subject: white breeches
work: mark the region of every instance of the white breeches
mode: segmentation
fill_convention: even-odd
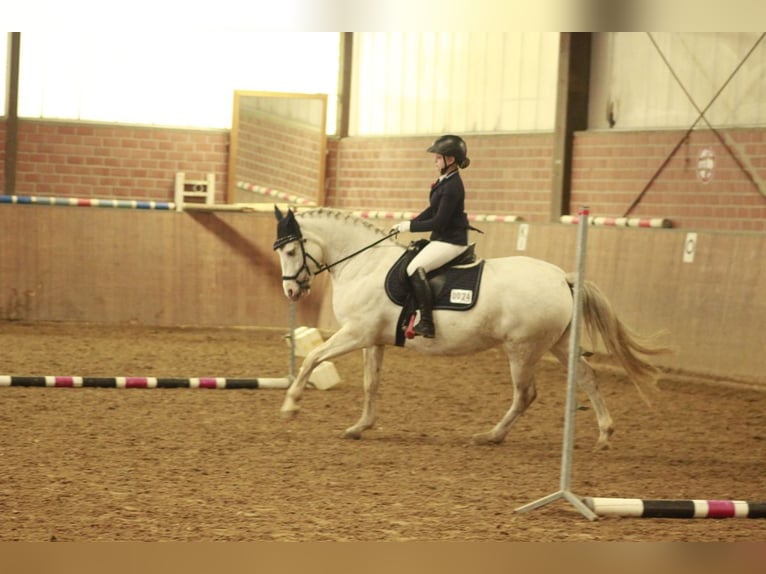
[[[430,241],[414,258],[407,267],[407,275],[411,277],[419,267],[423,267],[427,273],[445,264],[456,257],[468,248],[468,245],[458,245],[450,243],[438,241]]]

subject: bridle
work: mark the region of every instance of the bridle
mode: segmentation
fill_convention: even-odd
[[[309,253],[305,249],[304,244],[306,240],[300,236],[294,235],[290,235],[279,239],[274,244],[274,251],[291,242],[297,241],[301,249],[302,263],[300,267],[296,273],[292,275],[282,275],[282,281],[295,281],[302,290],[307,290],[313,275],[317,274],[323,270],[323,266]],[[313,274],[308,264],[308,259],[317,267],[317,271]],[[298,278],[305,271],[306,275],[302,280]]]

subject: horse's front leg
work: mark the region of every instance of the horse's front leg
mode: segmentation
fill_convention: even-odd
[[[363,347],[360,342],[361,338],[350,329],[343,327],[332,336],[307,354],[295,379],[287,390],[281,409],[282,415],[289,416],[296,415],[300,408],[299,403],[302,397],[305,387],[314,368],[322,362]]]
[[[360,439],[363,431],[373,428],[377,414],[376,401],[380,380],[380,373],[384,350],[384,346],[377,345],[363,349],[364,367],[364,401],[363,410],[360,419],[352,426],[347,429],[343,435],[347,438]]]

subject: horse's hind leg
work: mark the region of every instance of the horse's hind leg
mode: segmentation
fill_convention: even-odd
[[[354,425],[350,427],[344,432],[344,437],[349,438],[358,439],[362,437],[362,432],[373,427],[376,419],[377,413],[376,401],[380,380],[380,372],[383,358],[384,346],[374,346],[363,349],[364,365],[364,401],[363,410],[360,418]]]
[[[540,357],[536,354],[532,357],[526,352],[519,353],[517,348],[515,353],[509,352],[509,358],[511,374],[514,389],[512,402],[511,406],[504,416],[489,432],[477,434],[472,437],[475,444],[496,444],[502,442],[515,422],[526,410],[532,404],[536,397],[536,389],[533,369]],[[518,359],[517,356],[524,356],[523,360]]]
[[[594,448],[599,449],[610,449],[610,438],[614,431],[613,421],[604,401],[596,380],[594,370],[583,356],[578,358],[577,379],[577,384],[586,394],[595,411],[599,432],[599,437]],[[568,347],[568,337],[564,336],[551,350],[552,354],[566,367],[568,367],[569,352]]]

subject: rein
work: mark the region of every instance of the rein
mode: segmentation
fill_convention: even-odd
[[[304,251],[304,256],[307,256],[317,265],[318,269],[314,274],[316,275],[324,271],[327,271],[333,267],[356,256],[367,250],[392,237],[398,235],[399,231],[394,231],[380,239],[330,264],[321,265],[309,254]]]
[[[298,277],[305,269],[309,276],[316,275],[328,270],[341,263],[348,260],[365,251],[398,234],[398,231],[393,231],[380,239],[332,263],[326,264],[321,264],[309,253],[305,249],[302,241],[300,237],[285,237],[279,243],[284,244],[290,241],[299,240],[303,257],[303,263],[300,269],[292,276],[282,276],[282,280],[294,280],[303,286],[303,283],[309,284],[309,277],[302,281],[298,281]],[[313,274],[306,262],[307,259],[311,260],[316,265],[317,269]]]

